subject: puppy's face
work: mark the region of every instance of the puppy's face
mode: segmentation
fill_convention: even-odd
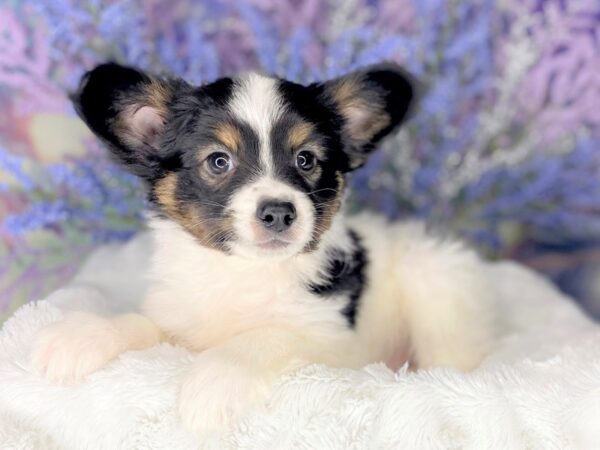
[[[180,80],[159,79],[133,69],[106,63],[86,74],[74,99],[79,113],[94,132],[108,144],[114,155],[134,173],[149,183],[151,201],[161,215],[176,222],[195,237],[200,244],[223,252],[251,257],[287,257],[314,249],[318,244],[321,236],[329,227],[342,202],[345,173],[362,165],[376,144],[399,124],[405,116],[413,96],[411,85],[403,71],[390,65],[372,67],[335,80],[305,86],[252,73],[233,78],[224,78],[200,87],[193,87]]]

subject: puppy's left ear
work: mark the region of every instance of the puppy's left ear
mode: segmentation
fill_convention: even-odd
[[[358,168],[364,164],[368,156],[378,143],[400,125],[407,116],[414,98],[414,83],[412,77],[400,67],[389,63],[369,67],[326,82],[320,86],[322,99],[330,106],[334,108],[342,119],[342,136],[344,147],[348,157],[350,170]]]

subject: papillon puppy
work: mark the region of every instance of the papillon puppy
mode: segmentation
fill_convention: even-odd
[[[378,143],[402,124],[415,97],[412,80],[402,68],[389,64],[372,66],[329,81],[304,85],[252,72],[198,86],[110,63],[101,65],[86,74],[73,98],[79,115],[125,167],[145,182],[152,207],[148,221],[154,240],[149,292],[139,312],[108,318],[77,311],[39,333],[33,345],[33,367],[55,382],[79,380],[129,350],[139,350],[167,341],[198,353],[180,389],[179,410],[184,425],[199,435],[236,422],[251,406],[263,404],[281,375],[311,363],[357,368],[381,360],[395,369],[408,362],[413,368],[449,367],[467,371],[478,366],[494,343],[495,308],[484,262],[461,243],[429,233],[423,223],[390,223],[372,214],[349,217],[343,213],[347,174],[363,165]]]

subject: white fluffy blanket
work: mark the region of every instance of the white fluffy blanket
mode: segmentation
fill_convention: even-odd
[[[0,449],[171,449],[224,448],[264,449],[271,448],[333,449],[392,448],[415,449],[540,449],[597,448],[600,444],[600,329],[544,279],[515,264],[503,263],[491,266],[506,315],[506,333],[496,351],[473,373],[465,374],[443,369],[394,373],[382,365],[373,365],[357,371],[311,366],[284,380],[265,408],[255,410],[243,423],[221,435],[201,444],[179,426],[176,408],[178,385],[193,356],[187,350],[164,344],[146,351],[127,353],[80,385],[69,387],[53,386],[30,371],[27,359],[32,335],[40,328],[61,318],[65,309],[94,309],[114,311],[133,308],[143,293],[144,282],[138,273],[148,259],[148,236],[141,235],[125,246],[99,249],[70,285],[45,300],[24,306],[5,324],[0,336]]]

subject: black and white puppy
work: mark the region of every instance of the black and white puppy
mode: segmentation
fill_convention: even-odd
[[[199,434],[237,419],[249,406],[263,401],[281,374],[312,362],[355,368],[381,360],[396,368],[408,360],[416,367],[444,366],[467,370],[477,367],[493,343],[494,303],[486,278],[485,263],[459,243],[430,236],[420,223],[389,224],[374,216],[344,217],[343,210],[346,173],[361,166],[379,141],[398,127],[406,116],[413,97],[413,87],[402,69],[392,65],[373,66],[330,81],[306,86],[252,72],[197,87],[177,79],[164,79],[114,64],[104,64],[87,73],[74,100],[80,115],[125,166],[147,183],[154,211],[149,221],[156,242],[151,271],[152,286],[141,313],[105,318],[79,312],[41,332],[34,345],[33,365],[54,381],[78,380],[127,350],[147,348],[165,340],[200,352],[181,389],[179,408],[184,424]]]

